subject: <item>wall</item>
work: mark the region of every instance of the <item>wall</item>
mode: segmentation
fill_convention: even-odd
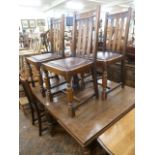
[[[20,6],[19,9],[19,13],[20,11],[19,16],[19,24],[20,28],[22,28],[21,21],[21,19],[45,19],[46,23],[46,25],[45,29],[48,29],[47,19],[46,14],[42,12],[39,8],[29,7],[24,7]]]

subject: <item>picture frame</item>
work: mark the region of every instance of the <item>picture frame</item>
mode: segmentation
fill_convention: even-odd
[[[45,19],[38,19],[37,22],[37,26],[41,27],[39,26],[45,26]]]
[[[36,20],[34,19],[29,19],[29,27],[31,28],[35,28],[36,26]]]
[[[29,28],[29,23],[27,19],[22,19],[21,22],[22,28],[25,29]]]

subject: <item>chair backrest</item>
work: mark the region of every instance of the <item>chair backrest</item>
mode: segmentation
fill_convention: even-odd
[[[73,25],[72,42],[72,55],[78,57],[92,58],[96,58],[97,45],[98,41],[98,32],[99,26],[100,10],[100,6],[98,6],[97,9],[85,13],[77,14],[75,12],[73,20]]]
[[[131,14],[131,8],[129,8],[128,11],[124,12],[117,13],[113,14],[106,13],[105,18],[104,36],[104,40],[103,51],[107,51],[111,50],[115,52],[121,52],[124,56],[126,51],[127,41],[128,37],[129,29]]]
[[[51,49],[53,53],[58,53],[56,54],[64,56],[64,25],[65,27],[64,22],[64,15],[61,16],[63,17],[56,19],[52,19],[51,22],[51,29],[50,33],[51,45],[52,46]]]

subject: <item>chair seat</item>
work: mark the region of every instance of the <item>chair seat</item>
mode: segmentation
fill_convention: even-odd
[[[123,58],[123,55],[119,53],[115,52],[110,52],[108,51],[104,52],[101,51],[97,52],[97,62],[105,62],[109,63],[112,62],[117,61]]]
[[[60,74],[63,73],[61,74],[65,73],[64,74],[67,72],[68,73],[78,72],[79,69],[81,71],[87,68],[88,67],[93,64],[93,61],[92,60],[88,60],[83,58],[73,57],[68,57],[70,58],[66,58],[53,61],[47,62],[49,63],[44,63],[44,64],[48,69],[52,71],[52,70],[60,72]]]
[[[28,58],[27,59],[33,62],[43,62],[50,61],[50,60],[62,58],[62,56],[60,55],[58,55],[54,53],[45,53],[43,54],[35,55]]]

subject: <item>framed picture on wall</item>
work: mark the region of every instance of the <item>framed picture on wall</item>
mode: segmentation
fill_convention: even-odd
[[[25,29],[29,28],[29,24],[27,19],[22,19],[21,22],[22,28]]]
[[[35,28],[36,27],[36,23],[35,19],[29,19],[29,27],[31,28]]]
[[[41,27],[39,26],[45,26],[45,19],[38,19],[37,22],[37,26]]]

